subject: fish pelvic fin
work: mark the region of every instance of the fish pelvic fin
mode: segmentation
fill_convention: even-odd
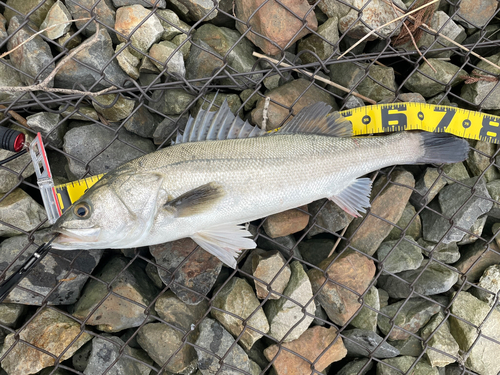
[[[372,185],[371,179],[367,178],[358,178],[336,195],[328,198],[349,214],[355,217],[361,216],[361,213],[366,213],[366,208],[370,208],[370,197]]]
[[[221,185],[215,182],[212,182],[198,187],[189,191],[170,201],[165,204],[165,209],[172,211],[175,217],[184,217],[194,215],[205,211],[214,206],[225,194],[224,190]]]
[[[332,108],[332,107],[323,102],[319,102],[302,109],[295,117],[281,128],[276,134],[296,134],[294,133],[325,135],[335,137],[353,137],[353,130],[351,121],[342,116],[339,112],[334,112],[328,115]]]
[[[466,159],[468,155],[470,147],[468,142],[464,139],[458,138],[450,134],[442,133],[420,132],[419,134],[421,138],[421,146],[424,152],[422,156],[415,163],[433,163],[437,164],[448,163],[455,163],[460,162]]]
[[[218,258],[227,265],[232,268],[236,268],[237,264],[236,258],[237,259],[242,249],[251,249],[256,248],[256,243],[249,237],[253,235],[241,225],[229,224],[223,224],[198,232],[191,237],[199,246]]]

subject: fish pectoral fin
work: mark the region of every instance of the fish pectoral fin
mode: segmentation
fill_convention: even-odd
[[[366,213],[366,208],[370,208],[370,197],[372,185],[371,179],[367,178],[360,178],[355,180],[338,194],[329,198],[332,201],[349,214],[355,217],[361,216],[360,213]]]
[[[225,193],[221,185],[214,182],[212,182],[193,189],[170,201],[165,204],[164,208],[173,212],[175,217],[184,217],[200,213],[210,208],[222,198]]]
[[[252,235],[244,226],[231,224],[224,224],[206,230],[200,231],[191,237],[198,245],[213,255],[232,268],[236,268],[237,263],[236,259],[239,255],[242,249],[251,249],[256,248],[256,243],[250,238],[246,238],[252,236]]]

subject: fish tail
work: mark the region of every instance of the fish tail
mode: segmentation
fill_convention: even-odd
[[[469,143],[464,139],[458,138],[450,134],[441,133],[422,132],[418,134],[422,137],[420,141],[424,152],[422,156],[417,159],[416,163],[432,163],[436,164],[461,162],[467,158],[469,151]]]

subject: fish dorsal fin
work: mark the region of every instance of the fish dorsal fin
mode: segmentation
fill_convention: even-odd
[[[292,134],[296,133],[325,135],[337,137],[353,137],[352,123],[345,118],[338,112],[334,112],[328,115],[332,108],[332,107],[323,102],[318,102],[303,109],[278,131],[278,134]]]
[[[198,187],[189,191],[170,201],[165,204],[165,208],[172,211],[175,217],[184,217],[200,213],[210,208],[224,196],[224,189],[219,184],[212,182]]]
[[[372,182],[370,178],[360,178],[355,180],[348,186],[339,193],[334,196],[329,198],[331,200],[346,212],[355,217],[359,217],[361,213],[366,213],[366,208],[370,207],[370,198]]]
[[[207,110],[200,109],[198,115],[194,118],[190,116],[183,135],[178,134],[173,144],[211,140],[220,140],[240,138],[257,137],[266,133],[257,127],[252,126],[247,121],[243,121],[240,117],[236,116],[232,113],[226,99],[217,112],[210,111],[213,101]]]
[[[252,235],[244,226],[233,224],[223,224],[198,232],[191,237],[198,245],[210,253],[214,255],[227,265],[235,269],[237,264],[236,259],[239,255],[242,249],[251,249],[256,248],[256,243],[250,238]]]

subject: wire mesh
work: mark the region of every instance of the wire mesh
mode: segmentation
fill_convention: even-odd
[[[466,177],[478,176],[471,182],[447,165],[389,167],[369,175],[376,184],[370,202],[379,202],[363,218],[337,225],[345,219],[326,199],[296,210],[286,217],[306,224],[280,237],[270,236],[271,217],[250,224],[258,245],[268,255],[278,250],[283,260],[268,280],[260,278],[253,267],[254,251],[244,251],[235,270],[223,266],[189,241],[161,247],[97,251],[53,251],[14,291],[0,309],[3,347],[0,362],[6,373],[81,374],[158,374],[167,373],[238,374],[292,374],[437,373],[436,364],[451,374],[496,374],[492,359],[500,353],[500,338],[495,331],[497,294],[477,282],[487,267],[500,264],[500,251],[495,241],[498,197],[488,195],[485,186],[498,180],[497,147],[473,141],[469,160],[460,165]],[[421,101],[498,114],[498,67],[484,62],[483,57],[498,65],[500,47],[497,1],[364,1],[322,0],[305,2],[277,1],[203,1],[11,0],[1,2],[0,36],[1,126],[16,127],[32,137],[37,130],[30,127],[29,117],[43,112],[52,116],[43,133],[57,184],[112,170],[118,163],[169,145],[178,132],[183,132],[188,117],[213,100],[215,94],[228,100],[233,112],[261,127],[265,97],[270,97],[267,130],[281,126],[305,104],[325,98],[340,111],[378,102]],[[13,214],[30,210],[41,202],[29,158],[0,165],[4,189],[0,202],[0,227],[3,238],[2,280],[12,274],[43,240],[41,234],[48,224],[38,211],[24,227],[13,224]],[[281,323],[289,329],[278,335],[254,324],[257,319],[266,320],[274,298],[298,309],[298,319]],[[274,287],[297,263],[315,283],[307,300]],[[425,255],[415,269],[391,270],[386,267],[404,243],[411,243]],[[440,188],[462,185],[463,200],[451,214],[443,214],[435,196]],[[218,304],[239,281],[247,284],[255,304],[246,306],[245,288],[230,312]],[[96,136],[85,143],[86,153],[70,147],[64,135],[87,126]],[[432,220],[448,223],[450,228],[433,242],[415,242]],[[459,216],[482,201],[494,204],[470,226],[461,228]],[[381,339],[354,340],[353,329],[367,326],[359,322],[361,314],[372,317],[372,333]],[[453,262],[446,257],[445,239],[460,230],[462,234]],[[439,345],[445,332],[451,332],[461,347],[452,352]],[[428,277],[436,270],[454,281],[444,288]],[[13,196],[26,193],[34,201],[28,206],[12,205]],[[65,328],[52,334],[38,327],[52,319]],[[223,315],[238,327],[227,333],[216,323]],[[175,317],[160,313],[162,303],[180,310]],[[112,324],[98,322],[115,308],[118,313]],[[414,94],[416,77],[424,82],[424,95]],[[381,256],[380,246],[393,227],[393,241],[384,243],[387,251]],[[100,298],[88,307],[80,303],[92,293]],[[159,260],[174,252],[179,257],[166,265]],[[149,290],[148,296],[128,293],[128,288]],[[469,305],[477,310],[473,317],[458,310]],[[302,341],[292,334],[305,325],[307,329]],[[369,251],[360,238],[368,232],[372,247]],[[344,86],[343,91],[316,78],[320,77]],[[123,151],[120,160],[109,160],[117,148]],[[413,10],[426,4],[431,16]],[[100,347],[100,362],[88,356]],[[481,159],[480,169],[472,167],[471,158]],[[250,351],[247,337],[259,337]],[[211,270],[206,279],[197,278],[205,269]],[[277,60],[251,56],[255,51]],[[212,329],[215,338],[199,338]],[[480,95],[463,94],[480,88]],[[418,311],[408,323],[411,308]],[[348,356],[338,354],[348,345]],[[399,219],[407,205],[406,220]],[[169,349],[157,354],[167,341]],[[382,350],[398,355],[380,355]],[[425,190],[417,184],[425,179]]]

